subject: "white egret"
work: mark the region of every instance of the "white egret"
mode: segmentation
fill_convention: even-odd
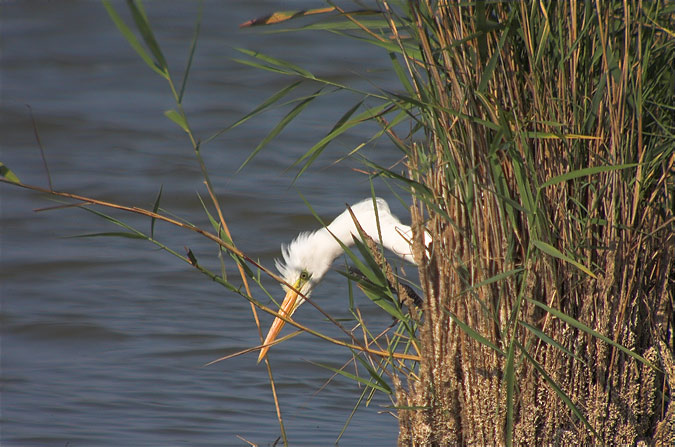
[[[302,232],[290,244],[282,246],[283,261],[276,260],[276,266],[284,280],[294,288],[283,285],[286,294],[279,311],[280,315],[289,318],[305,300],[297,292],[309,297],[314,287],[319,283],[334,261],[343,251],[336,238],[346,246],[354,245],[352,235],[361,238],[349,210],[345,210],[326,227],[313,232]],[[377,211],[377,220],[373,200],[369,198],[350,207],[357,221],[365,233],[373,239],[379,242],[381,233],[383,246],[405,260],[414,263],[411,245],[412,241],[412,230],[410,226],[402,224],[396,216],[392,215],[389,207],[385,200],[376,197]],[[281,318],[277,317],[270,328],[259,355],[258,363],[264,358],[270,345],[275,339],[286,322]],[[380,230],[378,233],[378,218]]]

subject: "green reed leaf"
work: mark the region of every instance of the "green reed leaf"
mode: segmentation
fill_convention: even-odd
[[[111,4],[109,0],[103,0],[103,4],[110,17],[120,32],[131,46],[148,66],[161,76],[168,80],[168,72],[161,63],[152,59],[152,58],[138,40],[132,31],[124,22]]]
[[[546,181],[540,186],[540,190],[550,186],[554,185],[578,178],[589,176],[600,173],[626,169],[637,167],[639,163],[630,163],[611,166],[599,166],[580,169],[556,176]]]
[[[559,385],[548,375],[544,369],[527,351],[520,343],[516,342],[516,344],[520,350],[528,360],[542,376],[545,380],[553,389],[556,394],[574,414],[598,439],[600,436],[590,424],[579,409]]]
[[[160,189],[157,196],[152,209],[153,213],[157,213],[159,209],[160,202],[162,194],[163,186],[160,186]],[[154,216],[151,218],[150,233],[150,239],[154,239],[154,229],[156,221],[156,219]]]
[[[575,266],[587,274],[597,280],[597,276],[593,273],[584,265],[568,256],[564,254],[554,247],[542,241],[536,240],[532,240],[533,245],[543,252],[549,255],[562,260],[571,264]]]
[[[185,116],[174,109],[169,109],[164,112],[164,115],[180,127],[180,128],[189,133],[189,127]]]
[[[11,182],[16,183],[21,183],[21,182],[17,175],[4,164],[5,163],[0,162],[0,177],[1,177]]]
[[[556,309],[550,307],[543,303],[527,297],[527,300],[570,325],[600,339],[623,352],[631,357],[652,368],[655,370],[660,371],[660,369],[640,355],[605,336],[575,319]]]
[[[387,386],[382,386],[379,382],[367,379],[350,373],[341,369],[335,368],[331,366],[322,363],[314,362],[309,362],[315,365],[328,370],[361,384],[378,390],[386,393],[391,395],[391,389]]]

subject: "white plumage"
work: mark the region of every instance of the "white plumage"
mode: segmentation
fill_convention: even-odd
[[[326,227],[312,232],[301,232],[290,244],[282,246],[283,260],[276,260],[276,266],[284,280],[307,297],[329,269],[335,259],[342,254],[342,248],[335,238],[347,246],[354,245],[352,234],[360,239],[359,234],[349,210],[345,210]],[[386,201],[376,197],[377,219],[373,200],[369,198],[350,207],[364,232],[374,240],[379,242],[381,233],[383,246],[404,260],[414,263],[411,246],[412,238],[412,231],[410,227],[401,223],[397,217],[392,214]],[[294,290],[284,285],[286,296],[281,306],[279,313],[289,318],[304,301]],[[273,342],[285,323],[284,319],[276,318],[268,333],[258,359],[262,360],[269,349],[268,345]],[[378,219],[380,230],[378,233]]]

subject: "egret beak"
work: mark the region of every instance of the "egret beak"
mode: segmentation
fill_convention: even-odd
[[[278,313],[282,316],[289,318],[299,306],[297,289],[300,287],[300,281],[297,281],[294,287],[295,290],[289,289],[282,303]],[[269,349],[269,344],[274,341],[286,322],[282,318],[276,317],[267,335],[263,344],[264,346],[260,351],[258,359],[258,363],[264,359]]]

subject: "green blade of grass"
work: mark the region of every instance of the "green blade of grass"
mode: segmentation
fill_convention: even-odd
[[[356,355],[354,356],[364,367],[368,372],[371,378],[384,389],[387,394],[391,394],[394,392],[384,379],[381,374],[378,373],[369,362],[364,359],[361,355]]]
[[[278,74],[295,76],[299,74],[292,71],[286,70],[276,67],[253,61],[244,59],[235,58],[231,59],[235,62],[255,68],[274,73]]]
[[[503,280],[512,276],[524,270],[523,268],[519,268],[510,270],[493,276],[484,280],[461,291],[460,294],[469,293],[467,292],[473,291],[490,284]]]
[[[323,8],[319,8],[300,10],[277,11],[267,15],[246,21],[240,25],[240,28],[247,27],[270,25],[281,23],[293,19],[305,17],[313,15],[330,13],[336,11],[336,7],[325,7]]]
[[[215,231],[219,238],[220,238],[229,244],[233,243],[227,235],[223,230],[222,225],[217,221],[209,210],[201,195],[197,194],[198,198],[207,217],[212,227]],[[219,249],[224,250],[224,249],[221,245]]]
[[[201,1],[200,3],[198,15],[195,26],[195,30],[193,36],[188,54],[188,58],[182,80],[181,85],[178,96],[177,103],[182,105],[183,98],[189,75],[192,66],[194,55],[196,50],[197,42],[199,38],[201,28],[201,24],[203,9],[203,4]]]
[[[359,36],[349,33],[344,33],[337,29],[335,29],[330,31],[337,35],[346,37],[363,42],[365,44],[379,47],[390,53],[395,53],[402,54],[401,46],[387,37],[383,39],[377,39],[370,35]],[[416,59],[421,58],[421,53],[418,48],[412,46],[406,42],[403,42],[404,50],[407,56]]]
[[[415,94],[415,91],[398,59],[395,52],[389,52],[389,56],[395,73],[398,77],[399,81],[406,91],[411,97]]]
[[[287,74],[293,74],[300,75],[309,79],[316,79],[316,77],[309,71],[297,65],[287,61],[269,56],[259,52],[241,48],[233,48],[236,50],[246,55],[264,62],[271,65],[263,66],[264,67],[274,68],[280,72]]]
[[[485,337],[472,328],[467,324],[461,320],[449,310],[445,309],[444,312],[449,316],[450,316],[454,323],[458,325],[462,331],[464,331],[470,338],[487,347],[493,350],[502,356],[505,356],[505,353],[497,346]]]
[[[290,166],[292,168],[307,160],[295,177],[294,181],[298,179],[303,172],[307,169],[326,147],[330,142],[343,133],[361,122],[364,115],[362,113],[350,122],[349,119],[363,103],[362,99],[345,112],[333,127],[329,133],[311,148]],[[377,108],[381,111],[382,109]]]
[[[485,92],[489,82],[493,77],[497,63],[502,56],[502,52],[501,51],[505,44],[509,35],[508,29],[506,32],[503,32],[499,40],[497,49],[492,52],[493,53],[482,71],[481,80],[477,90],[481,93]],[[488,25],[485,20],[485,16],[481,13],[480,18],[480,25],[479,29],[480,33],[479,42],[485,40],[484,36],[495,28],[495,25]],[[510,26],[512,21],[516,14],[517,8],[514,7],[507,21],[508,25],[506,26]],[[480,51],[481,55],[487,56],[487,51],[481,46]]]
[[[376,283],[377,285],[385,288],[387,284],[387,280],[385,276],[370,250],[370,249],[359,237],[353,236],[353,240],[356,247],[369,267],[371,271],[375,274],[378,279]],[[361,238],[369,236],[364,233],[359,231],[359,234]],[[358,227],[357,230],[360,230]]]
[[[579,409],[559,385],[549,376],[541,365],[525,350],[523,346],[516,342],[517,345],[520,350],[528,360],[542,376],[545,380],[554,390],[557,395],[581,422],[600,440],[600,436],[590,424]]]
[[[564,254],[554,247],[542,241],[536,240],[532,240],[533,245],[537,247],[541,251],[549,255],[562,260],[571,264],[578,268],[587,274],[595,279],[598,277],[589,270],[586,266]]]
[[[197,269],[212,280],[225,287],[229,290],[245,298],[261,308],[264,308],[258,301],[242,292],[241,288],[232,284],[222,277],[215,274],[201,265],[193,263],[193,261],[186,256],[180,254],[176,251],[127,224],[109,215],[88,207],[81,207],[81,209],[96,215],[113,224],[124,228],[127,232],[108,232],[91,235],[84,235],[85,237],[96,236],[112,236],[146,240],[179,259],[184,262],[188,263]],[[251,278],[256,278],[246,264],[244,269],[251,273]]]
[[[322,363],[314,362],[309,362],[317,366],[329,370],[335,373],[366,386],[373,388],[391,395],[391,389],[387,386],[383,386],[379,383],[350,373],[340,369]]]
[[[338,271],[338,273],[357,283],[359,288],[365,294],[367,298],[394,318],[400,321],[405,321],[406,317],[395,303],[395,299],[389,287],[379,286],[367,280],[346,272]]]
[[[623,352],[633,358],[639,361],[657,371],[660,371],[660,369],[640,355],[636,353],[616,342],[587,326],[581,322],[563,313],[556,309],[550,307],[543,303],[530,298],[526,298],[527,300],[570,325],[600,339]]]
[[[232,241],[224,230],[220,222],[217,221],[209,211],[208,208],[201,195],[197,194],[198,197],[204,211],[212,227],[215,231],[218,237],[229,244],[234,245]],[[228,252],[225,248],[219,245],[218,248],[218,257],[221,268],[221,276],[226,282],[228,277],[223,256],[223,252]],[[240,258],[232,253],[228,253],[238,264],[245,265]],[[245,271],[246,267],[244,267]]]
[[[540,190],[550,186],[570,180],[582,177],[593,175],[598,173],[607,172],[632,168],[638,166],[637,162],[636,163],[625,164],[610,166],[599,166],[580,169],[556,176],[546,181],[540,186]]]
[[[588,366],[586,362],[581,358],[572,352],[567,349],[555,340],[537,328],[531,325],[524,321],[520,320],[519,323],[540,339],[547,344],[554,346],[557,349],[563,352],[571,357]]]
[[[14,183],[21,183],[21,182],[17,175],[4,164],[5,163],[0,162],[0,177],[2,177],[7,180]]]
[[[169,119],[176,124],[183,130],[189,133],[190,131],[187,121],[184,115],[174,109],[169,109],[164,112],[164,115]]]
[[[162,194],[163,188],[163,186],[160,186],[160,189],[157,196],[152,209],[153,213],[157,213],[159,209],[160,202]],[[156,220],[157,219],[153,216],[151,219],[150,232],[150,238],[154,240],[154,231]]]
[[[168,65],[159,45],[155,38],[147,16],[140,1],[127,0],[127,5],[131,13],[138,30],[146,45],[154,57],[162,71],[168,74]]]
[[[103,4],[110,17],[120,32],[131,46],[148,66],[161,76],[168,80],[168,72],[157,62],[155,62],[138,40],[134,34],[117,13],[113,6],[111,5],[109,0],[103,0]]]
[[[408,190],[432,210],[445,218],[449,221],[452,221],[449,215],[435,203],[435,196],[429,187],[419,182],[407,178],[381,166],[367,159],[363,158],[361,160],[365,165],[374,169],[378,172],[377,175],[395,180],[406,186]]]
[[[323,87],[313,94],[307,97],[299,103],[277,123],[277,124],[265,137],[252,152],[237,170],[237,173],[241,171],[250,161],[294,119],[315,99],[319,96],[323,89]]]
[[[302,82],[300,79],[286,86],[272,95],[250,112],[229,126],[220,130],[205,140],[204,143],[207,143],[224,133],[244,123],[250,119],[264,112],[277,102],[299,86]]]
[[[515,365],[515,348],[514,350],[515,340],[512,339],[509,344],[506,359],[506,363],[504,373],[504,380],[507,392],[506,399],[506,425],[505,429],[506,439],[506,446],[511,447],[513,443],[514,413],[514,404],[515,371],[514,373]]]
[[[273,34],[298,32],[303,31],[315,31],[313,30],[330,32],[339,31],[349,31],[362,29],[360,25],[364,26],[369,29],[388,29],[388,23],[382,19],[371,19],[359,20],[358,24],[346,19],[342,20],[339,19],[330,21],[312,23],[300,26],[266,30],[265,33]],[[347,37],[354,37],[351,34]],[[340,35],[345,35],[347,34],[340,33]]]
[[[338,238],[334,236],[336,240],[340,245],[345,253],[351,260],[355,265],[358,270],[370,281],[374,284],[384,288],[384,284],[381,283],[381,272],[378,274],[371,270],[369,266],[362,261],[355,255],[351,249],[341,242]]]
[[[309,157],[312,153],[314,148],[323,147],[333,139],[347,130],[363,122],[385,113],[386,110],[390,108],[390,104],[386,103],[368,109],[351,119],[352,115],[360,108],[364,100],[360,100],[343,114],[333,127],[327,136],[323,138],[320,142],[315,145],[313,149],[303,156],[299,161],[301,161]]]
[[[384,392],[388,394],[387,388],[383,387],[376,383],[371,380],[366,379],[336,368],[324,364],[312,362],[315,365],[329,370],[350,379],[354,381],[362,384],[368,387],[371,387],[380,391]]]
[[[69,236],[69,238],[78,238],[101,237],[119,237],[133,239],[140,239],[147,240],[148,238],[147,236],[133,232],[100,232],[98,233],[91,233]]]

